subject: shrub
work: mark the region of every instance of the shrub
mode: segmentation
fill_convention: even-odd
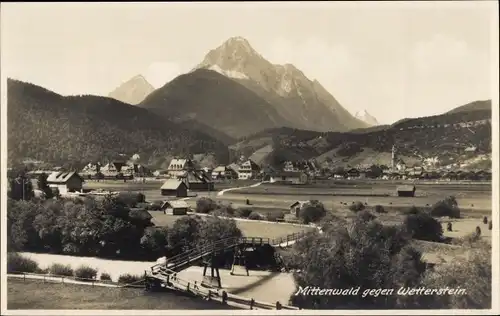
[[[17,253],[8,253],[7,258],[7,273],[25,272],[30,273],[38,273],[40,270],[37,262],[29,258],[23,256]]]
[[[421,213],[422,211],[418,208],[415,206],[413,206],[408,209],[404,210],[403,213],[405,215],[416,215]]]
[[[483,221],[484,224],[488,224],[488,220],[487,216],[484,216]]]
[[[426,272],[420,286],[427,288],[459,288],[466,289],[465,295],[435,295],[431,296],[425,295],[414,297],[419,301],[419,305],[425,308],[438,309],[487,309],[491,308],[492,302],[492,278],[491,255],[491,247],[489,244],[486,248],[473,250],[468,259],[457,257],[453,261],[437,266],[434,270],[430,270]]]
[[[252,213],[252,209],[250,208],[242,207],[244,208],[238,208],[236,211],[236,216],[240,217],[241,218],[248,218],[251,213]]]
[[[349,206],[349,210],[354,211],[352,212],[357,212],[365,209],[365,206],[361,201],[357,201],[355,202]]]
[[[262,218],[261,214],[258,213],[253,211],[253,213],[252,211],[248,217],[248,219],[255,220],[262,220]]]
[[[304,287],[311,283],[320,288],[340,288],[345,289],[360,286],[365,289],[378,287],[382,285],[387,288],[398,288],[402,286],[414,287],[419,283],[421,275],[425,268],[420,253],[411,248],[400,227],[385,226],[375,219],[368,222],[339,222],[332,226],[330,230],[321,234],[313,234],[297,242],[293,248],[292,258],[285,258],[286,262],[295,265],[302,273],[294,275],[296,287]],[[386,309],[398,307],[399,297],[395,295],[391,297],[326,295],[322,296],[292,295],[291,299],[294,306],[300,306],[305,309],[329,309],[336,308],[340,309],[357,308],[361,309],[376,308]]]
[[[73,276],[74,274],[74,272],[70,265],[66,265],[55,263],[49,267],[50,274],[62,276]]]
[[[232,206],[233,205],[221,205],[219,208],[213,211],[212,210],[212,214],[220,216],[231,217],[232,217],[235,215],[236,211]]]
[[[442,227],[440,223],[434,218],[426,213],[422,212],[418,214],[413,214],[407,215],[404,221],[404,226],[413,238],[422,240],[431,241],[441,241],[443,233]]]
[[[136,282],[137,282],[144,278],[143,277],[136,275],[126,274],[122,274],[124,275],[120,275],[118,279],[118,283],[127,284],[135,283]]]
[[[112,280],[110,275],[107,273],[101,273],[100,278],[101,281],[110,281]]]
[[[145,195],[139,192],[121,192],[116,196],[116,200],[126,205],[126,206],[133,207],[137,206],[138,203],[144,203],[145,201]]]
[[[435,217],[441,217],[460,218],[460,210],[458,206],[458,204],[455,197],[453,196],[449,196],[443,200],[439,201],[433,205],[431,209],[430,214]]]
[[[363,222],[368,222],[373,220],[377,217],[375,216],[367,210],[362,210],[356,214],[356,220]]]
[[[149,210],[150,208],[150,204],[148,203],[137,203],[136,208],[142,209],[145,210]]]
[[[97,275],[98,270],[91,267],[82,265],[75,270],[74,275],[76,277],[79,279],[83,280],[88,279],[95,279]]]
[[[481,230],[479,226],[476,226],[475,233],[478,237],[479,236],[481,235]]]
[[[151,203],[150,202],[148,209],[149,210],[156,211],[160,210],[163,203],[162,201],[155,201]]]
[[[203,197],[199,199],[198,199],[196,203],[196,213],[202,213],[206,214],[209,213],[214,210],[217,209],[217,205],[216,202],[209,198]]]
[[[488,225],[488,229],[491,230],[492,230],[492,222],[490,221]]]
[[[314,200],[302,206],[299,213],[299,217],[305,224],[314,223],[320,221],[326,214],[327,213],[325,209],[323,204],[318,201]]]
[[[374,207],[374,211],[377,213],[387,213],[382,205],[377,205]]]
[[[280,212],[268,212],[267,216],[266,217],[268,221],[278,221],[280,219],[284,219],[285,215],[286,214],[282,211],[278,211]]]
[[[42,269],[41,268],[37,269],[37,272],[35,273],[42,274],[48,274],[50,271],[48,267]]]

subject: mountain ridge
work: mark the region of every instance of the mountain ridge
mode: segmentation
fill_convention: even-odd
[[[154,86],[149,83],[145,77],[139,74],[124,82],[108,94],[108,97],[113,98],[119,101],[130,104],[136,105],[143,101],[147,96],[155,90]]]
[[[104,158],[115,159],[123,154],[130,156],[138,152],[146,163],[152,165],[163,165],[168,156],[206,152],[214,152],[221,163],[228,158],[227,146],[205,134],[198,131],[190,130],[184,126],[166,120],[144,109],[106,97],[90,95],[64,96],[34,84],[8,78],[7,85],[7,112],[9,117],[8,132],[8,155],[10,164],[28,157],[56,164],[74,163],[79,164],[86,164],[91,161],[100,161]]]
[[[368,127],[365,123],[355,118],[346,110],[339,103],[316,79],[311,80],[297,67],[289,63],[282,65],[271,63],[255,50],[246,39],[239,37],[232,37],[216,48],[209,51],[203,60],[195,69],[201,68],[214,70],[238,82],[254,92],[273,105],[281,116],[290,123],[290,127],[303,128],[321,131],[344,131],[354,128]]]
[[[380,125],[376,118],[372,115],[371,115],[366,109],[361,112],[356,112],[354,116],[355,117],[361,120],[371,127],[373,127],[379,125]]]

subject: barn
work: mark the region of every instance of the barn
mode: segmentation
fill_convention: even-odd
[[[188,203],[187,205],[186,201],[180,200],[176,200],[172,201],[165,201],[161,207],[161,209],[165,214],[174,215],[186,215],[189,208]]]
[[[47,183],[50,188],[57,188],[60,194],[62,195],[66,194],[70,192],[81,192],[82,190],[84,179],[76,172],[52,172],[47,178]]]
[[[213,181],[202,172],[198,171],[187,171],[177,177],[178,180],[184,182],[190,191],[214,191],[214,185]]]
[[[402,185],[397,187],[397,193],[399,197],[414,197],[415,195],[416,187],[413,185]]]
[[[161,191],[161,195],[165,196],[186,197],[187,197],[187,193],[188,189],[185,183],[179,180],[173,179],[169,179],[164,182],[164,183],[160,189]]]
[[[299,217],[299,215],[301,208],[305,205],[311,201],[297,201],[290,205],[290,214],[296,217]]]
[[[295,172],[289,171],[287,172],[282,172],[278,174],[270,176],[270,182],[273,183],[278,182],[282,182],[294,184],[305,184],[307,183],[309,179],[308,175],[304,172]]]

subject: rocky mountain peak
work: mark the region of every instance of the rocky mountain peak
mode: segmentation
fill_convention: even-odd
[[[371,126],[373,126],[380,125],[376,118],[372,115],[365,109],[366,110],[356,112],[355,117],[356,118],[362,121]]]

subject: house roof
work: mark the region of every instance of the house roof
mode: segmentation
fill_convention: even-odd
[[[182,181],[175,179],[167,179],[161,187],[162,190],[177,190],[181,185],[185,185]]]
[[[47,182],[50,183],[58,183],[63,184],[67,182],[70,179],[75,176],[83,180],[78,174],[78,173],[74,171],[72,172],[54,172],[50,174],[47,178]]]
[[[229,168],[233,170],[234,171],[238,171],[238,170],[240,166],[236,163],[233,163],[227,166],[227,168]]]
[[[249,159],[244,162],[238,167],[240,168],[244,166],[248,166],[248,165],[250,166],[252,170],[256,170],[260,169],[258,165],[253,161]]]
[[[308,201],[298,201],[294,202],[294,203],[289,206],[291,207],[295,207],[293,206],[299,205],[303,206],[305,204],[310,202]]]
[[[416,187],[413,185],[402,185],[397,187],[397,191],[412,191],[416,190]]]
[[[190,171],[186,171],[181,174],[178,175],[178,178],[187,178],[188,183],[204,183],[211,182],[211,179],[203,172]]]
[[[226,166],[217,166],[217,167],[213,169],[213,172],[217,173],[218,172],[225,172],[226,170]]]
[[[165,201],[162,205],[162,209],[170,207],[173,208],[188,208],[188,205],[186,201],[182,200],[174,200],[170,201]]]
[[[170,166],[174,165],[175,164],[181,165],[183,166],[187,163],[191,161],[189,159],[179,158],[175,158],[173,159],[172,159],[169,165]]]

